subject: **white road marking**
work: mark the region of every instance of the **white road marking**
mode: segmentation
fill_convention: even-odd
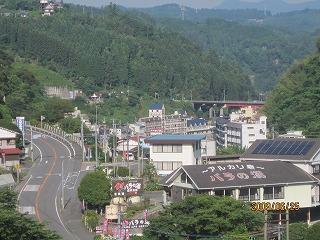
[[[35,178],[40,179],[44,178],[42,177],[44,176],[38,176]]]
[[[23,191],[27,192],[27,191],[31,192],[32,191],[37,192],[39,190],[40,186],[41,185],[26,185]]]
[[[40,162],[42,162],[43,158],[42,152],[40,148],[35,144],[33,142],[33,144],[38,150],[40,154]]]
[[[33,206],[22,206],[19,208],[19,212],[23,214],[35,215],[35,207]]]
[[[25,187],[28,183],[32,177],[32,175],[30,175],[28,179],[20,191],[18,195],[18,199],[17,197],[18,203],[21,195],[21,194]]]

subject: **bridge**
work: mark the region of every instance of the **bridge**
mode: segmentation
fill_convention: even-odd
[[[210,108],[214,107],[221,108],[225,107],[226,108],[241,108],[250,106],[255,109],[257,109],[262,107],[266,104],[265,103],[264,101],[222,101],[215,101],[197,100],[193,100],[191,101],[194,108],[194,109],[198,109],[203,106]]]

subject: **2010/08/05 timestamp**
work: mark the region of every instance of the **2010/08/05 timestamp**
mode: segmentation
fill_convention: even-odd
[[[292,211],[296,211],[300,209],[300,207],[299,202],[253,202],[251,203],[250,203],[252,212],[253,211]]]

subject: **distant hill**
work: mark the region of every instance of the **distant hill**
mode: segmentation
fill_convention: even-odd
[[[288,3],[281,0],[264,0],[260,2],[246,2],[239,0],[226,0],[216,7],[218,9],[256,9],[263,10],[265,9],[270,11],[273,13],[287,12],[294,11],[309,9],[320,9],[320,1],[316,0],[308,2],[301,3],[297,3],[293,4],[294,3]]]
[[[253,9],[228,10],[222,9],[197,9],[186,7],[184,7],[184,12],[182,15],[182,10],[180,6],[176,4],[168,4],[149,8],[140,8],[136,10],[146,13],[154,17],[159,18],[169,18],[182,19],[194,21],[204,21],[209,18],[220,18],[228,21],[232,21],[245,22],[249,19],[261,19],[271,15],[270,11],[265,12],[261,10]]]

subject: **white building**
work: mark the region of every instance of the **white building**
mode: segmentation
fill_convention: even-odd
[[[304,136],[302,131],[287,131],[287,133],[285,134],[279,135],[279,138],[298,138],[303,139],[306,137]]]
[[[165,109],[164,104],[160,103],[155,103],[151,105],[149,109],[149,117],[157,117],[164,118],[165,114]]]
[[[230,114],[230,119],[220,117],[216,119],[216,131],[217,145],[220,146],[227,147],[231,145],[237,145],[243,148],[249,148],[253,142],[258,139],[266,139],[267,126],[266,124],[267,116],[260,116],[250,107],[248,108],[242,109],[238,112]]]
[[[203,135],[156,135],[145,140],[145,142],[150,144],[150,158],[153,162],[159,175],[165,175],[169,174],[173,171],[179,167],[183,165],[193,165],[202,164],[201,159],[201,141],[206,137]]]
[[[299,168],[288,162],[276,161],[251,161],[247,162],[226,163],[207,165],[201,165],[183,166],[164,178],[160,184],[164,186],[171,196],[173,201],[179,201],[190,195],[201,194],[206,193],[213,196],[231,196],[237,200],[248,201],[257,203],[262,202],[269,203],[273,210],[283,210],[287,207],[294,212],[300,211],[301,214],[305,214],[305,218],[309,223],[314,214],[318,211],[315,207],[320,205],[319,198],[319,180]],[[251,206],[264,207],[258,205]]]

